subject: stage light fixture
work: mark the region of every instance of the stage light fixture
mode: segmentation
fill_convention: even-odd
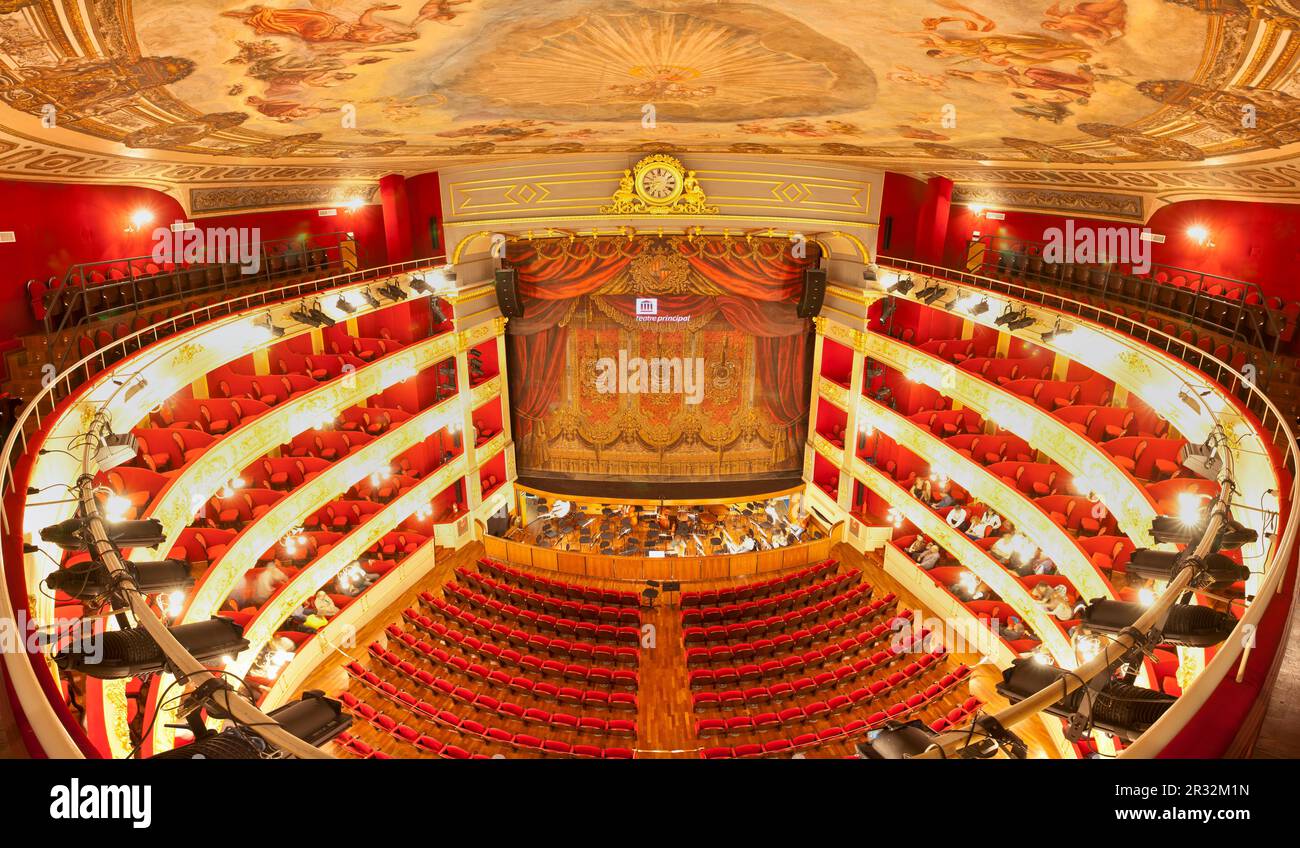
[[[456,270],[453,264],[448,263],[440,267],[442,268],[440,269],[443,280],[450,285],[454,286],[457,281],[457,275]]]
[[[1062,327],[1060,319],[1058,317],[1052,329],[1041,334],[1041,338],[1044,343],[1058,342],[1063,339],[1071,336],[1074,332],[1072,328]]]
[[[357,307],[347,299],[345,295],[340,295],[335,304],[335,307],[348,314],[352,314],[357,311]]]
[[[106,567],[98,561],[89,560],[49,573],[44,582],[51,590],[58,591],[78,600],[87,600],[100,597],[109,592],[113,585]],[[178,559],[165,559],[157,562],[124,562],[125,569],[142,594],[152,594],[191,589],[194,584],[189,563]]]
[[[320,690],[308,690],[303,693],[300,700],[283,705],[267,714],[286,730],[309,744],[317,747],[329,741],[352,725],[352,718],[343,711],[340,701],[329,698]]]
[[[283,327],[277,326],[274,322],[270,313],[268,311],[263,319],[255,324],[257,328],[265,331],[270,339],[280,338],[284,336],[286,331]]]
[[[161,648],[144,627],[135,627],[122,630],[104,632],[100,637],[102,650],[93,654],[79,649],[55,654],[54,661],[61,669],[80,672],[99,679],[118,679],[165,671],[169,662]],[[239,624],[228,618],[215,617],[209,620],[174,626],[168,629],[187,652],[200,662],[210,662],[224,656],[235,656],[250,646]]]
[[[863,271],[863,282],[878,282],[878,266],[873,263],[870,263],[865,265]]]
[[[1034,325],[1036,323],[1036,319],[1028,315],[1027,311],[1022,311],[1019,315],[1011,320],[1007,325],[1009,330],[1013,331],[1022,330]]]
[[[379,293],[394,302],[405,300],[409,296],[407,292],[399,286],[391,278],[388,281],[378,287]]]
[[[109,433],[102,437],[94,455],[94,460],[100,471],[108,471],[133,459],[138,455],[139,449],[138,442],[134,435],[129,433],[121,434]]]
[[[430,299],[430,307],[434,325],[439,326],[445,323],[449,320],[441,308],[437,298]]]
[[[887,760],[909,759],[925,752],[933,746],[936,736],[921,720],[913,720],[906,723],[891,721],[882,729],[869,735],[867,742],[856,745],[856,750],[860,759]]]
[[[322,311],[318,304],[314,304],[309,308],[304,300],[298,310],[291,312],[291,317],[301,323],[310,325],[318,328],[332,326],[337,322]]]
[[[372,308],[378,308],[381,304],[380,300],[367,288],[362,290],[360,294],[363,300]]]
[[[1160,629],[1161,638],[1168,643],[1181,646],[1203,648],[1214,646],[1226,640],[1236,625],[1238,620],[1230,613],[1218,611],[1205,606],[1177,604],[1170,608],[1164,625]],[[1145,613],[1145,604],[1099,599],[1089,604],[1083,613],[1082,622],[1088,630],[1109,634],[1118,634],[1130,627]]]
[[[969,306],[966,310],[971,316],[978,316],[988,311],[990,307],[987,300],[981,300]]]
[[[408,284],[409,288],[414,292],[421,295],[428,295],[432,294],[434,290],[423,277],[412,275],[409,279]]]
[[[268,752],[267,743],[256,735],[232,726],[186,745],[180,746],[149,757],[152,760],[190,760],[194,759],[211,760],[262,759]]]
[[[105,523],[105,530],[110,542],[117,547],[156,547],[166,539],[159,519],[148,519]],[[40,535],[43,541],[54,543],[65,550],[72,551],[86,550],[89,542],[85,518],[79,516],[42,529]]]
[[[915,299],[923,302],[927,305],[931,305],[937,300],[942,297],[948,292],[947,288],[934,284],[918,292]]]
[[[137,375],[133,380],[132,384],[127,387],[123,398],[125,402],[130,402],[142,390],[147,387],[147,381],[141,376]]]
[[[1179,391],[1178,398],[1185,405],[1195,414],[1200,414],[1202,411],[1201,406],[1194,395],[1193,395],[1184,388]]]
[[[1134,739],[1154,724],[1175,701],[1175,697],[1112,679],[1106,682],[1100,691],[1080,687],[1048,707],[1045,712],[1067,719],[1077,713],[1080,705],[1089,698],[1091,722],[1094,726],[1128,740]],[[996,687],[996,691],[1014,704],[1035,694],[1045,687],[1060,683],[1070,672],[1026,658],[1018,658],[1004,672],[1002,681]]]
[[[1182,466],[1202,478],[1217,482],[1224,469],[1223,460],[1217,454],[1215,448],[1207,444],[1194,444],[1189,442],[1180,449],[1179,456],[1179,461]]]
[[[1246,580],[1249,576],[1249,568],[1221,554],[1211,553],[1198,560],[1193,558],[1186,552],[1169,552],[1142,548],[1134,551],[1125,567],[1126,572],[1142,579],[1168,581],[1189,564],[1198,567],[1198,578],[1194,581],[1195,585],[1226,584]]]
[[[888,292],[905,296],[911,291],[915,284],[910,276],[900,279],[888,288]]]

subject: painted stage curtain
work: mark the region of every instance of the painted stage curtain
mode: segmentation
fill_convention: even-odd
[[[674,245],[698,275],[727,294],[714,297],[701,295],[671,295],[658,297],[660,315],[697,315],[716,309],[731,325],[756,336],[756,376],[766,412],[786,431],[786,450],[798,451],[800,425],[807,413],[808,321],[796,317],[794,304],[803,286],[803,271],[816,262],[820,252],[810,244],[806,260],[793,257],[790,244],[774,241],[713,240],[675,241]],[[513,338],[510,346],[513,402],[519,417],[517,436],[531,442],[536,456],[544,456],[546,435],[540,422],[557,394],[566,364],[567,322],[581,297],[594,294],[623,274],[651,240],[614,239],[571,243],[558,240],[513,243],[508,250],[509,265],[516,269],[525,316],[511,319],[506,332]],[[634,296],[606,296],[601,301],[629,318],[636,317]]]

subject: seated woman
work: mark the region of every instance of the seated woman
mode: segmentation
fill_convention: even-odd
[[[987,537],[1000,528],[1002,524],[1002,519],[998,514],[986,508],[983,514],[970,525],[965,532],[968,537],[978,540]]]

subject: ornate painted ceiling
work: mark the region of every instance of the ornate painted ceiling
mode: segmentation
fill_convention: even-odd
[[[196,213],[261,206],[318,204],[371,188],[384,173],[421,173],[452,161],[589,152],[722,152],[791,157],[829,157],[958,181],[960,197],[1011,206],[1106,211],[1118,204],[1211,195],[1300,200],[1300,0],[768,0],[764,2],[681,0],[332,0],[0,0],[0,177],[130,182],[172,191]]]

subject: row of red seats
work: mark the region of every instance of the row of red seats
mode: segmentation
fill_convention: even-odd
[[[810,633],[819,620],[865,595],[869,598],[871,588],[867,583],[859,586],[835,598],[801,610],[770,618],[738,623],[727,630],[726,638],[739,637],[742,631],[748,642],[728,643],[731,648],[747,651],[746,644],[756,653],[760,647],[766,649],[763,639],[770,639],[776,647],[777,640],[786,634],[792,640],[805,629]],[[863,619],[870,619],[888,612],[896,602],[897,597],[892,594],[873,600],[837,618],[826,619],[828,630],[833,622],[838,628]],[[701,630],[704,640],[708,640],[709,628],[688,628],[683,632],[684,639],[693,644],[699,642]],[[692,651],[704,649],[687,648],[688,663],[692,662]],[[729,647],[725,644],[717,647]]]
[[[634,752],[625,748],[602,748],[587,745],[575,746],[560,740],[545,739],[529,734],[520,733],[512,734],[499,728],[488,727],[472,720],[462,720],[452,714],[425,717],[440,727],[465,736],[500,744],[522,751],[563,756],[579,756],[592,758],[631,759]],[[424,752],[442,756],[449,746],[437,739],[421,733],[407,725],[399,723],[391,717],[363,704],[356,716],[397,741],[410,745]],[[447,758],[466,759],[464,749],[459,749],[460,753],[451,753]]]
[[[514,702],[500,700],[485,693],[477,693],[465,687],[459,687],[441,678],[435,678],[435,683],[430,689],[475,710],[528,724],[538,724],[559,730],[604,735],[635,737],[637,733],[636,722],[624,719],[607,719],[595,717],[582,717],[535,708],[526,708]],[[347,670],[358,682],[426,718],[440,715],[444,712],[414,695],[399,689],[392,683],[381,681],[374,683],[378,678],[368,674],[356,675],[353,666],[349,665]],[[341,697],[346,707],[355,708],[360,701],[348,692]]]
[[[684,592],[680,596],[679,606],[683,608],[726,605],[767,597],[772,594],[799,587],[803,585],[835,572],[839,565],[837,560],[829,559],[824,562],[808,566],[788,575],[759,582],[718,589]]]
[[[683,610],[681,616],[683,627],[705,622],[714,622],[765,617],[785,611],[789,611],[835,594],[845,587],[858,583],[861,579],[861,572],[855,568],[844,574],[833,577],[808,587],[784,593],[770,598],[720,606],[701,607]]]
[[[867,677],[884,670],[905,657],[903,653],[888,653],[882,662],[879,654],[809,677],[765,685],[761,684],[745,688],[695,693],[692,697],[692,708],[696,712],[714,709],[730,710],[745,706],[755,706],[784,700],[853,683],[858,677]],[[937,650],[922,657],[882,680],[855,689],[851,697],[856,701],[868,700],[917,678],[936,667],[947,652]],[[969,674],[969,669],[963,665],[955,672],[946,676],[940,685],[960,681]]]
[[[787,653],[768,660],[751,662],[736,666],[723,666],[716,668],[695,668],[690,671],[689,680],[692,689],[733,685],[740,682],[779,676],[784,673],[796,673],[854,659],[867,651],[872,651],[895,631],[887,625],[882,625],[858,633],[831,644],[799,653]]]
[[[487,558],[480,558],[477,563],[481,570],[491,573],[498,578],[545,593],[576,600],[582,600],[620,606],[640,606],[640,596],[636,593],[568,583],[540,575],[536,575]]]
[[[636,711],[638,707],[636,695],[630,692],[608,691],[601,689],[584,689],[571,686],[558,686],[547,681],[536,681],[523,675],[513,675],[499,668],[495,669],[437,649],[394,625],[389,625],[386,632],[398,642],[391,643],[395,647],[409,649],[420,659],[440,664],[473,680],[504,691],[509,690],[544,700],[583,706],[591,708]],[[419,682],[432,687],[435,676],[420,668],[413,676]],[[597,675],[596,681],[607,685],[614,685],[614,671],[603,669],[608,675]],[[406,674],[404,669],[391,666],[400,673]],[[388,664],[385,654],[384,662]]]
[[[696,734],[701,737],[723,733],[739,735],[772,729],[779,729],[864,707],[909,684],[919,682],[920,674],[910,678],[901,678],[895,683],[878,682],[870,688],[859,688],[848,694],[838,694],[827,699],[784,708],[778,712],[768,711],[752,715],[740,715],[727,718],[704,718],[696,721]],[[959,685],[961,681],[955,681],[946,687],[939,683],[930,684],[923,692],[913,694],[900,702],[909,710],[921,709],[940,700]],[[743,704],[733,704],[729,709]],[[899,674],[891,675],[891,681]]]
[[[725,644],[740,645],[751,641],[755,654],[779,653],[800,644],[808,644],[822,639],[831,638],[839,631],[856,622],[875,618],[897,601],[896,597],[891,594],[880,599],[872,600],[839,616],[790,631],[774,633],[770,638],[763,635],[774,629],[801,625],[805,616],[790,612],[777,622],[767,619],[706,627],[688,627],[683,632],[683,641],[688,646],[704,644]]]
[[[829,743],[852,739],[875,729],[881,728],[891,721],[903,720],[913,711],[904,704],[895,704],[887,710],[875,713],[865,719],[855,719],[841,726],[831,727],[815,733],[804,733],[789,739],[777,739],[762,743],[747,743],[731,747],[727,746],[709,747],[701,750],[700,755],[702,759],[724,759],[796,754]],[[954,710],[965,716],[974,715],[983,704],[973,697],[966,703],[970,705],[969,712],[965,705]]]
[[[444,593],[466,605],[492,614],[508,621],[497,626],[506,628],[506,638],[516,644],[548,650],[568,651],[563,648],[552,648],[549,643],[550,639],[542,632],[559,633],[565,641],[570,636],[595,644],[614,645],[640,645],[640,631],[638,627],[602,624],[557,617],[505,605],[501,602],[453,583],[444,585]],[[509,628],[510,622],[520,626]]]
[[[602,605],[598,603],[556,598],[536,592],[529,592],[475,573],[461,566],[456,571],[457,577],[469,586],[506,604],[508,610],[511,605],[541,613],[591,621],[637,626],[642,623],[639,609],[616,605]]]
[[[593,685],[610,685],[637,690],[637,675],[635,671],[624,669],[610,669],[603,666],[584,666],[574,663],[563,664],[553,660],[545,660],[532,654],[523,654],[511,648],[502,648],[490,642],[485,642],[452,629],[409,608],[402,615],[414,626],[442,641],[450,647],[467,650],[488,656],[494,661],[508,666],[526,668],[536,673],[547,674],[571,680],[585,681]],[[436,653],[441,649],[434,648],[431,654],[436,660],[443,661]]]

